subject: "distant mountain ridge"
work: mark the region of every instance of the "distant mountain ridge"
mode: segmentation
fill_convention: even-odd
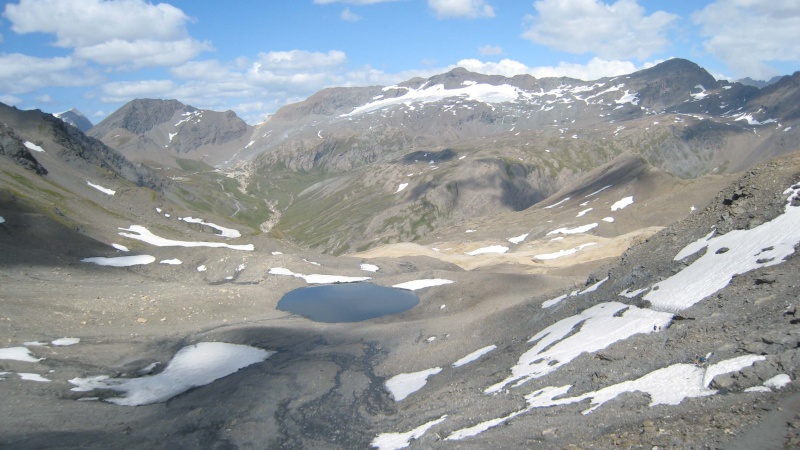
[[[198,110],[174,100],[134,100],[89,131],[133,160],[176,166],[187,160],[200,160],[236,179],[242,192],[264,201],[270,209],[269,220],[253,226],[326,252],[343,253],[387,243],[418,240],[438,229],[481,217],[526,209],[567,186],[578,184],[596,167],[619,165],[618,158],[635,156],[644,165],[681,179],[738,172],[766,159],[795,151],[800,140],[800,72],[763,88],[717,80],[697,64],[675,58],[631,74],[586,81],[568,78],[538,78],[528,75],[507,76],[478,74],[459,68],[424,79],[416,78],[391,86],[343,87],[324,89],[301,102],[285,106],[256,127],[246,126],[232,114]]]
[[[220,163],[238,148],[242,147],[252,132],[252,127],[248,125],[231,111],[221,112],[199,109],[174,100],[146,99],[137,99],[128,103],[89,130],[87,134],[98,139],[115,148],[132,160],[176,166],[175,158],[184,158],[202,160],[212,165]]]
[[[69,124],[74,126],[84,133],[93,127],[92,122],[82,113],[73,107],[72,109],[59,113],[53,114],[54,116],[59,118]]]

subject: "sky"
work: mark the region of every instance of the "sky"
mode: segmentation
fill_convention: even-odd
[[[237,0],[233,2],[180,0],[158,3],[139,0],[22,0],[0,3],[0,102],[24,109],[38,109],[55,114],[75,107],[95,123],[135,98],[173,98],[200,109],[232,110],[249,124],[257,124],[286,104],[300,101],[325,87],[346,86],[392,85],[416,76],[428,77],[460,66],[476,72],[501,75],[566,76],[588,80],[634,72],[675,56],[692,60],[718,78],[735,79],[746,77],[763,80],[800,70],[800,0],[537,0]]]

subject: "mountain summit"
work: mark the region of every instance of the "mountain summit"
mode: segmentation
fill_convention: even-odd
[[[65,122],[69,124],[74,126],[84,133],[91,129],[93,125],[89,119],[82,113],[76,109],[74,108],[69,110],[61,113],[54,114],[54,116],[61,119]]]
[[[239,148],[243,147],[253,129],[231,111],[221,112],[199,109],[174,100],[146,99],[137,99],[128,103],[92,128],[88,134],[115,148],[131,160],[146,162],[154,162],[160,165],[176,166],[176,158],[194,159],[201,160],[213,165],[221,162],[226,159]]]

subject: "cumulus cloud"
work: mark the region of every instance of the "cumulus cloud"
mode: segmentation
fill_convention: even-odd
[[[0,54],[0,91],[10,94],[24,94],[45,87],[69,87],[88,86],[99,83],[101,78],[96,72],[74,61],[72,57],[39,58],[21,54],[15,53],[13,54]]]
[[[203,51],[212,49],[210,44],[196,41],[189,36],[186,27],[190,19],[179,9],[165,3],[153,4],[140,0],[119,0],[113,1],[91,0],[21,0],[19,4],[7,4],[2,15],[12,23],[11,29],[18,34],[35,33],[50,33],[56,36],[55,46],[75,49],[75,57],[91,60],[101,64],[128,66],[134,68],[163,65],[173,65],[183,63]]]
[[[499,46],[486,45],[478,48],[478,53],[482,55],[498,55],[504,53],[504,52],[503,48]]]
[[[540,78],[551,77],[566,77],[584,80],[593,80],[605,77],[622,75],[653,66],[656,63],[648,62],[637,68],[631,61],[613,60],[605,60],[595,57],[585,64],[575,64],[563,62],[556,66],[544,66],[530,67],[520,62],[508,59],[504,59],[499,62],[484,62],[474,59],[467,59],[459,61],[457,65],[471,71],[486,74],[511,77],[516,75],[527,74]]]
[[[521,37],[536,43],[555,49],[578,54],[591,53],[605,59],[621,59],[634,58],[642,60],[667,48],[670,44],[666,35],[667,31],[677,20],[679,16],[661,11],[646,15],[644,8],[639,5],[636,0],[619,0],[610,5],[598,0],[541,0],[534,3],[537,14],[525,16],[526,30]]]
[[[175,87],[175,83],[170,80],[141,80],[137,81],[110,82],[101,86],[101,99],[103,102],[114,103],[126,102],[138,98],[176,98],[170,95],[165,96],[162,94],[172,91]]]
[[[800,5],[796,2],[783,2],[760,0],[717,0],[692,15],[692,20],[701,27],[701,33],[705,38],[704,47],[709,53],[723,61],[740,76],[748,76],[758,79],[767,79],[779,72],[769,66],[769,62],[800,62],[800,41],[795,38],[800,28]]]
[[[493,7],[483,0],[428,0],[428,5],[433,14],[438,18],[491,18],[495,16]]]

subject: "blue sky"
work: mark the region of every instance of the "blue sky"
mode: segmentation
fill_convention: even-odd
[[[36,108],[55,113],[76,107],[95,123],[134,98],[175,98],[194,107],[234,111],[249,123],[256,124],[283,105],[302,100],[322,88],[334,86],[390,85],[415,76],[427,77],[460,66],[477,72],[507,75],[526,73],[539,77],[560,75],[589,80],[643,69],[673,56],[693,60],[717,77],[766,79],[800,70],[800,1],[796,0],[615,0],[259,0],[214,1],[180,0],[159,3],[136,0],[19,0],[0,3],[0,101],[24,109]]]

